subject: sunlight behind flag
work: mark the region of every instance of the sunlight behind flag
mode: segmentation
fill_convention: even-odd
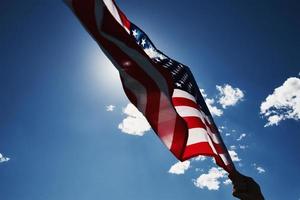
[[[146,34],[138,27],[128,20],[124,14],[117,6],[113,0],[69,0],[68,4],[84,26],[101,48],[104,53],[118,70],[120,75],[124,91],[129,99],[146,118],[154,131],[158,136],[162,142],[173,154],[178,159],[182,161],[200,155],[211,156],[215,158],[217,164],[225,169],[229,173],[235,169],[232,161],[225,145],[215,124],[211,114],[192,74],[188,67],[172,59],[158,50]]]

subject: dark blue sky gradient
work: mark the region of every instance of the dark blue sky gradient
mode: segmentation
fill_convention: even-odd
[[[107,65],[100,63],[106,59],[96,44],[65,5],[60,1],[13,1],[3,0],[0,9],[0,153],[12,159],[8,162],[0,163],[0,200],[60,200],[139,199],[143,200],[220,199],[232,199],[230,186],[222,186],[219,191],[200,190],[193,185],[192,180],[202,174],[192,169],[182,176],[175,176],[167,173],[169,167],[177,161],[152,132],[142,137],[136,137],[123,134],[117,127],[124,117],[121,110],[128,102],[121,88],[119,81],[112,82],[100,81],[107,79]],[[276,126],[264,128],[266,121],[259,114],[260,103],[289,77],[297,77],[300,70],[300,1],[259,1],[218,0],[214,1],[197,0],[191,1],[128,0],[117,2],[130,19],[147,33],[157,47],[169,56],[189,66],[200,86],[212,97],[216,94],[215,86],[227,83],[240,88],[245,92],[245,100],[234,107],[226,109],[223,116],[216,119],[217,123],[238,131],[230,138],[224,137],[226,144],[234,145],[239,134],[244,132],[248,135],[244,142],[250,148],[238,152],[243,164],[238,170],[254,178],[260,183],[267,200],[298,200],[300,196],[299,170],[300,162],[300,128],[299,121],[287,120]],[[266,173],[260,174],[250,165],[257,162],[266,169]],[[206,170],[214,165],[210,163],[193,163],[193,168],[199,167]],[[105,106],[110,104],[117,105],[116,111],[111,113],[105,112]]]

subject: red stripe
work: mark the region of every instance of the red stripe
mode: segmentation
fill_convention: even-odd
[[[207,129],[206,125],[203,122],[200,118],[196,117],[184,117],[184,119],[187,124],[189,129],[194,128],[202,128]]]
[[[231,159],[227,161],[230,163],[227,165],[225,164],[220,156],[217,155],[213,157],[215,158],[217,165],[218,165],[224,169],[229,173],[233,172],[233,170],[235,170],[234,164],[231,162]],[[229,154],[228,155],[230,158]]]
[[[160,91],[155,82],[148,75],[148,74],[143,71],[135,61],[131,60],[125,53],[124,57],[126,61],[122,61],[122,58],[118,63],[122,66],[126,62],[127,64],[130,59],[131,66],[127,65],[123,66],[128,74],[132,76],[144,85],[146,86],[147,94],[147,105],[145,114],[149,122],[154,130],[158,135],[162,136],[166,133],[158,133],[158,120],[160,100]],[[171,147],[171,151],[177,158],[181,158],[180,154],[182,154],[184,148],[183,148],[186,143],[187,138],[187,134],[182,134],[187,131],[183,123],[179,124],[178,121],[181,118],[178,118],[175,128],[173,142]],[[123,31],[116,29],[121,27],[119,25],[110,14],[107,9],[104,16],[104,23],[102,28],[109,34],[112,35],[116,34],[116,38],[125,38],[130,36]],[[119,52],[114,52],[113,54],[115,58],[119,58],[123,53],[120,49]],[[222,149],[220,145],[214,144],[217,151],[223,153]],[[113,49],[112,46],[105,48],[111,50]],[[210,125],[206,120],[206,125],[210,127]],[[115,29],[111,30],[111,27],[115,27]],[[125,33],[122,37],[121,33]],[[129,39],[126,41],[130,41]],[[110,41],[107,42],[110,43]]]
[[[194,117],[184,117],[185,121],[188,123],[188,127],[190,128],[194,128],[199,127],[207,129],[208,128],[210,129],[212,133],[217,133],[217,130],[214,124],[213,123],[211,124],[207,121],[205,117],[204,118],[204,124],[203,122],[200,118]],[[173,97],[172,100],[174,106],[185,106],[192,107],[201,111],[201,109],[199,105],[193,101],[189,99],[182,97]]]
[[[199,155],[210,156],[219,157],[219,155],[215,154],[211,148],[208,142],[202,142],[198,143],[186,146],[183,157],[184,161],[185,160],[192,158]],[[224,153],[222,147],[219,145],[215,146],[215,147],[218,154],[222,154]]]
[[[212,150],[210,146],[207,142],[201,142],[203,143],[198,143],[186,146],[183,157],[184,161],[185,160],[189,159],[198,155],[202,155],[211,156],[215,155]]]
[[[155,82],[150,78],[148,74],[143,71],[138,64],[127,55],[114,44],[110,41],[103,37],[98,31],[95,18],[94,11],[94,2],[96,1],[90,0],[85,1],[77,0],[73,0],[73,6],[76,14],[86,27],[86,28],[95,39],[99,45],[104,47],[107,52],[111,55],[118,64],[121,67],[131,76],[144,85],[147,91],[147,101],[146,116],[151,124],[155,130],[157,130],[157,126],[159,107],[160,95],[160,91]],[[101,28],[108,34],[112,35],[114,37],[122,39],[126,44],[130,44],[132,48],[136,49],[140,54],[144,53],[138,48],[137,50],[135,43],[128,33],[121,27],[108,10],[105,5],[103,12],[103,23]],[[129,95],[130,99],[134,99],[132,95]]]
[[[134,66],[126,67],[126,72],[139,81],[145,85],[147,90],[147,105],[145,114],[150,124],[156,133],[160,136],[164,136],[164,134],[171,134],[168,132],[162,132],[158,133],[158,122],[160,99],[160,91],[157,87],[155,82],[149,83],[152,79],[143,71],[142,71],[138,65]],[[188,134],[187,133],[187,128],[182,118],[179,117],[173,107],[168,108],[172,109],[175,115],[177,116],[175,125],[175,129],[173,133],[173,140],[170,151],[179,159],[181,159],[181,156],[184,150],[184,147],[186,144]],[[111,30],[111,26],[112,27],[118,26],[111,23],[105,23],[102,28],[106,32],[111,35],[118,34],[114,37],[122,38],[128,36],[118,36],[122,32]],[[115,21],[110,19],[105,19],[106,17],[111,19],[112,15],[104,15],[104,22]],[[172,106],[172,102],[169,102],[169,105]],[[166,97],[170,100],[172,98]],[[154,65],[153,61],[151,65]],[[117,53],[113,55],[118,55]]]
[[[145,86],[147,93],[147,102],[146,110],[145,114],[148,120],[152,127],[156,130],[158,129],[158,119],[160,100],[160,90],[156,83],[147,73],[143,71],[139,65],[113,43],[105,38],[103,40],[100,45],[102,44],[106,50],[108,50],[115,60],[126,72],[128,74],[141,83]],[[104,11],[102,30],[108,34],[126,41],[130,41],[130,37],[117,22],[109,12],[106,8]]]
[[[186,160],[194,157],[200,155],[208,156],[213,157],[218,165],[223,168],[228,172],[230,173],[234,168],[234,166],[230,163],[229,165],[225,165],[225,164],[219,155],[214,154],[211,149],[209,145],[210,144],[203,142],[205,143],[199,143],[187,146],[184,153],[183,160]]]
[[[156,70],[160,72],[160,73],[164,78],[167,83],[169,91],[169,95],[170,95],[169,99],[171,99],[171,93],[172,95],[174,89],[173,80],[171,74],[169,70],[161,66],[160,64],[156,63],[150,58],[148,56],[140,46],[136,44],[136,43],[135,39],[124,30],[114,18],[107,9],[104,10],[108,12],[109,13],[104,16],[108,18],[102,20],[108,25],[106,26],[101,28],[101,32],[102,31],[112,36],[121,40],[129,47],[135,50],[148,59],[148,60]]]
[[[215,160],[217,164],[225,169],[226,169],[226,165],[225,164],[221,158],[222,157],[216,156],[214,156]]]
[[[193,101],[189,99],[182,97],[173,97],[172,100],[174,106],[187,106],[192,107],[196,109],[199,109],[199,105],[197,104]]]
[[[204,118],[204,122],[208,129],[209,128],[210,129],[212,133],[218,133],[218,131],[214,124],[215,123],[209,123],[206,118]]]
[[[203,123],[203,122],[200,118],[196,117],[184,117],[184,119],[187,124],[189,129],[196,128],[202,128],[206,130],[206,132],[209,127],[207,127],[207,125]],[[217,133],[212,133],[214,132],[210,133],[213,134],[217,136],[219,140],[219,137]],[[215,145],[219,145],[216,143],[212,140],[213,144]],[[206,134],[212,139],[211,137],[208,133]]]
[[[88,32],[98,40],[101,41],[101,38],[97,37],[99,35],[98,32],[94,16],[94,12],[93,8],[95,7],[95,0],[84,0],[86,1],[78,0],[72,0],[72,6],[73,10],[76,15],[83,23]]]
[[[199,142],[201,143],[197,143],[190,145],[186,146],[186,148],[184,154],[185,156],[189,156],[191,154],[202,154],[200,153],[204,150],[200,148],[198,148],[202,145],[204,149],[209,149],[209,153],[210,151],[213,155],[214,153],[209,143],[207,142]],[[215,144],[213,144],[215,149],[218,154],[224,154],[224,151],[221,145],[217,144],[213,143]]]
[[[131,24],[127,17],[126,16],[120,9],[117,5],[114,0],[113,1],[113,2],[117,9],[122,22],[125,27],[129,30],[130,30],[130,26]]]
[[[186,125],[182,119],[181,117],[177,116],[176,119],[176,121],[174,133],[172,145],[170,150],[179,160],[184,161],[183,155],[187,141],[188,137],[187,129]]]
[[[200,118],[196,117],[184,117],[185,122],[189,125],[188,126],[189,129],[194,128],[205,128],[203,129],[207,130],[207,127]],[[213,141],[211,137],[208,133],[206,133],[211,139],[212,143],[214,147],[218,153],[222,153],[226,152],[221,144],[218,144]],[[211,133],[214,134],[216,133]]]
[[[212,130],[214,130],[210,124],[209,124],[205,118],[204,121],[205,119],[205,123],[198,117],[183,117],[184,121],[186,122],[189,129],[194,128],[204,128],[206,131],[208,127],[209,128]],[[176,98],[172,98],[174,107],[175,106],[187,106],[195,108],[199,110],[199,106],[193,101],[192,100],[180,97],[174,97]],[[198,146],[196,143],[195,147],[187,147],[188,149],[187,153],[188,152],[189,153],[191,157],[201,154],[198,149],[199,148],[203,148]],[[218,152],[223,152],[222,147],[218,144],[212,141],[213,144],[217,151]],[[206,147],[210,149],[210,152],[212,152],[212,150],[208,143],[206,144],[202,144],[202,146]],[[207,133],[209,137],[210,137],[208,133]],[[186,155],[186,151],[185,149],[185,153]],[[199,143],[200,145],[201,146],[201,143]]]
[[[160,89],[147,73],[142,70],[139,65],[118,47],[110,41],[109,41],[100,34],[96,24],[94,9],[95,10],[95,0],[73,0],[72,4],[74,11],[89,32],[99,44],[101,46],[105,48],[106,50],[122,68],[127,73],[145,86],[148,96],[147,101],[146,116],[155,132],[157,132],[158,122],[158,116],[160,101]],[[162,67],[158,64],[155,64],[135,42],[135,41],[117,22],[105,7],[104,12],[104,19],[102,29],[106,33],[122,41],[129,47],[135,50],[146,58],[164,77],[168,85],[170,94],[173,92],[173,81],[170,73],[167,69]],[[184,155],[182,155],[187,139],[187,128],[182,118],[178,115],[173,108],[169,108],[173,110],[177,117],[172,146],[171,150],[174,155],[181,160],[187,159],[193,156],[210,154],[212,151],[208,149],[209,145],[208,143],[190,145],[186,147]],[[119,11],[122,22],[129,30],[130,28],[130,22],[123,13]],[[125,91],[131,101],[136,105],[137,103],[136,97],[127,88]],[[168,98],[171,104],[171,95]]]
[[[200,142],[202,143],[198,143],[186,146],[183,157],[185,160],[196,156],[199,155],[203,155],[216,156],[218,155],[214,153],[211,147],[208,142]],[[224,154],[224,153],[223,149],[221,145],[215,144],[214,146],[218,154]]]
[[[170,134],[171,133],[162,131],[158,134],[158,126],[159,126],[158,122],[160,99],[158,96],[160,92],[158,88],[154,87],[155,83],[153,82],[152,84],[148,84],[147,83],[148,87],[146,87],[148,96],[147,101],[147,105],[145,114],[149,122],[154,130],[158,135],[162,137],[166,134]],[[188,135],[187,132],[187,128],[183,120],[177,114],[173,107],[168,109],[172,109],[175,115],[177,116],[175,125],[175,129],[173,133],[173,140],[170,151],[178,158],[180,159],[185,147]],[[125,71],[134,77],[142,83],[146,82],[144,81],[145,76],[138,72],[135,67],[131,67]],[[111,30],[111,26],[112,27],[118,26],[107,22],[107,27],[106,24],[102,27],[104,31],[111,35],[117,34],[114,36],[119,38],[120,31]],[[111,21],[104,18],[104,22]],[[171,107],[172,103],[170,101],[169,104]],[[154,65],[153,61],[151,65]],[[170,97],[166,97],[169,99],[170,100]],[[132,71],[132,73],[129,72]]]
[[[98,43],[105,48],[108,53],[113,56],[114,60],[131,76],[144,85],[147,91],[148,96],[147,100],[146,117],[156,133],[158,129],[158,119],[160,100],[160,91],[156,84],[138,65],[135,61],[131,59],[115,45],[99,34],[96,26],[96,22],[94,16],[94,1],[89,0],[85,1],[75,0],[75,12],[80,19]],[[128,46],[134,49],[147,58],[152,64],[166,79],[170,86],[171,74],[160,66],[156,66],[154,63],[135,42],[131,37],[116,21],[105,7],[103,15],[103,22],[101,29],[113,37],[121,39]],[[174,155],[179,158],[183,152],[187,134],[187,130],[182,119],[178,117],[175,129],[174,137],[175,137],[171,150]],[[134,101],[133,94],[127,91],[126,93],[132,101],[133,99]],[[174,111],[175,116],[177,114],[173,107],[169,107]],[[171,97],[168,97],[171,106]],[[181,124],[177,122],[181,120]],[[171,91],[172,87],[168,90]]]

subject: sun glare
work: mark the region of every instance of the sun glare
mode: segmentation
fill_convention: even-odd
[[[96,90],[102,91],[107,94],[107,93],[115,98],[117,98],[121,97],[125,95],[123,91],[121,82],[118,71],[117,70],[107,57],[103,54],[99,48],[93,48],[86,54],[86,58],[85,63],[89,66],[87,66],[90,79],[92,83],[96,88]]]

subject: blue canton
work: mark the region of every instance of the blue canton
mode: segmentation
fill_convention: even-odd
[[[197,102],[202,108],[203,112],[208,116],[212,116],[211,115],[201,94],[198,87],[196,82],[189,68],[186,66],[170,58],[157,49],[146,34],[139,28],[133,24],[131,24],[131,34],[135,39],[136,42],[154,62],[159,64],[170,71],[173,79],[174,88],[183,90],[194,96]]]

